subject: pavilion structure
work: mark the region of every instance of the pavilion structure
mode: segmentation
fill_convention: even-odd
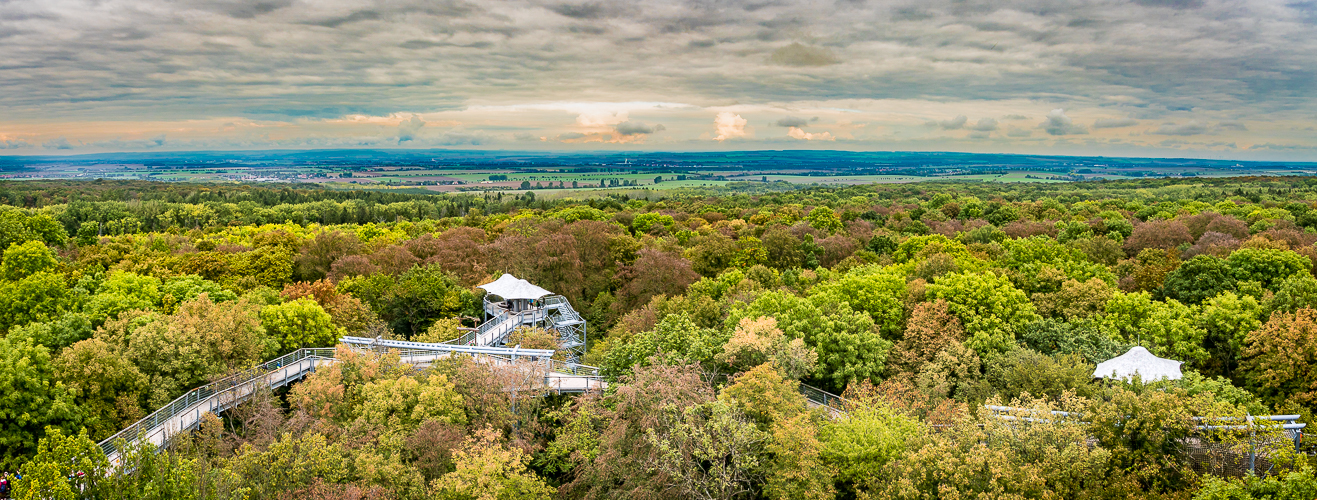
[[[1145,348],[1141,346],[1135,346],[1124,354],[1098,364],[1092,378],[1100,378],[1114,380],[1132,380],[1136,375],[1142,380],[1146,382],[1161,380],[1178,380],[1182,378],[1181,366],[1184,362],[1157,357]]]
[[[538,327],[557,334],[560,350],[566,351],[568,361],[578,364],[586,349],[587,323],[573,308],[566,298],[510,274],[504,274],[496,280],[479,286],[487,292],[483,301],[484,320],[479,327],[447,343],[476,346],[506,346],[511,333],[518,327],[527,326]]]

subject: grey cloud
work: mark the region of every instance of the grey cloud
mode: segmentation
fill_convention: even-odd
[[[1003,119],[1008,120],[1025,120],[1029,118],[1023,115],[1015,114],[1006,115]]]
[[[998,124],[997,120],[990,118],[980,118],[975,124],[967,126],[968,129],[981,132],[987,132],[995,130],[998,128]]]
[[[574,132],[567,132],[559,135],[555,137],[555,140],[561,141],[565,140],[569,140],[578,139],[586,137],[586,135],[582,133]]]
[[[1154,7],[1164,7],[1176,9],[1195,9],[1203,6],[1203,0],[1134,0],[1137,4]]]
[[[18,149],[29,148],[33,146],[33,144],[27,141],[23,140],[0,140],[0,149]]]
[[[963,128],[966,124],[968,120],[967,116],[961,115],[949,120],[932,121],[924,123],[927,126],[935,126],[940,127],[945,130],[954,130]]]
[[[1005,133],[1009,137],[1013,137],[1020,138],[1029,137],[1032,135],[1032,131],[1025,129],[1015,128],[1011,128]]]
[[[433,143],[437,145],[452,146],[459,146],[466,145],[477,146],[489,144],[496,141],[492,138],[482,133],[463,131],[447,131],[440,135]]]
[[[521,142],[528,142],[537,141],[538,137],[533,134],[522,132],[513,134],[514,139]]]
[[[817,47],[809,46],[795,42],[775,50],[770,57],[770,61],[776,64],[791,66],[823,66],[835,64],[841,62],[829,50]]]
[[[600,3],[583,3],[581,4],[560,4],[548,7],[550,10],[564,16],[576,19],[596,19],[605,16],[606,12],[604,6]]]
[[[968,137],[974,139],[986,139],[991,137],[991,133],[984,131],[976,131],[969,134],[968,133]]]
[[[1217,130],[1246,131],[1248,130],[1247,126],[1242,122],[1238,121],[1220,121],[1216,126]]]
[[[49,140],[42,144],[42,147],[46,149],[54,149],[63,150],[72,149],[75,147],[64,137],[61,137]]]
[[[1307,0],[1305,1],[1294,2],[1286,4],[1286,6],[1297,11],[1303,21],[1312,24],[1317,24],[1317,0]]]
[[[779,127],[796,127],[798,128],[807,126],[809,123],[818,121],[818,117],[805,118],[801,117],[788,116],[780,119],[775,122],[775,125]]]
[[[404,142],[415,140],[417,132],[426,124],[418,116],[414,115],[399,124],[397,136],[399,145]]]
[[[1097,129],[1129,127],[1138,124],[1138,121],[1130,118],[1104,118],[1095,120],[1093,128]]]
[[[354,23],[364,21],[374,21],[379,20],[383,17],[379,11],[367,9],[353,12],[345,16],[336,17],[307,22],[306,24],[330,28],[337,28],[346,24]]]
[[[1160,135],[1187,136],[1203,134],[1209,131],[1207,127],[1195,121],[1191,121],[1184,124],[1164,123],[1150,133]]]
[[[922,21],[931,19],[935,16],[927,11],[911,7],[901,7],[893,9],[890,18],[894,21]]]
[[[291,6],[294,0],[258,0],[254,1],[238,0],[214,0],[200,3],[201,7],[228,15],[228,16],[240,19],[249,19]]]
[[[660,131],[665,130],[665,127],[661,124],[650,126],[641,122],[629,121],[618,123],[615,127],[615,131],[619,134],[626,136],[634,135],[651,134]]]
[[[1045,130],[1048,134],[1056,136],[1078,134],[1087,134],[1087,129],[1080,125],[1074,124],[1071,118],[1065,115],[1064,109],[1053,109],[1047,116],[1046,119],[1039,127]]]

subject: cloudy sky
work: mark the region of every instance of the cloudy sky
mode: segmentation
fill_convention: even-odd
[[[61,154],[107,151],[353,147],[542,149],[691,150],[777,149],[918,150],[1317,160],[1317,0],[913,0],[544,0],[0,0],[0,154]]]

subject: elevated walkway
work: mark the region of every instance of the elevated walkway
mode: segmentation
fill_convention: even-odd
[[[120,465],[122,455],[116,444],[117,440],[133,441],[140,438],[159,448],[164,448],[172,437],[183,431],[197,428],[206,413],[218,414],[247,400],[259,391],[284,386],[302,379],[320,368],[337,362],[336,348],[303,348],[192,390],[98,444],[113,467]],[[401,361],[417,368],[427,368],[440,359],[456,355],[472,356],[476,361],[523,370],[526,387],[509,387],[505,390],[529,391],[540,395],[550,393],[579,393],[603,390],[607,387],[597,368],[553,359],[554,350],[420,343],[344,336],[342,343],[358,347],[386,349],[398,352]]]

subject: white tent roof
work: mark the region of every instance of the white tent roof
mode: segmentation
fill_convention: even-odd
[[[501,277],[493,282],[478,286],[489,293],[507,299],[537,299],[549,295],[554,294],[523,279],[519,279],[510,274],[503,274]]]
[[[1181,368],[1182,362],[1158,357],[1154,355],[1142,346],[1135,346],[1125,354],[1098,364],[1092,377],[1100,378],[1130,379],[1137,373],[1143,381],[1153,381],[1162,379],[1177,380],[1182,378]]]

